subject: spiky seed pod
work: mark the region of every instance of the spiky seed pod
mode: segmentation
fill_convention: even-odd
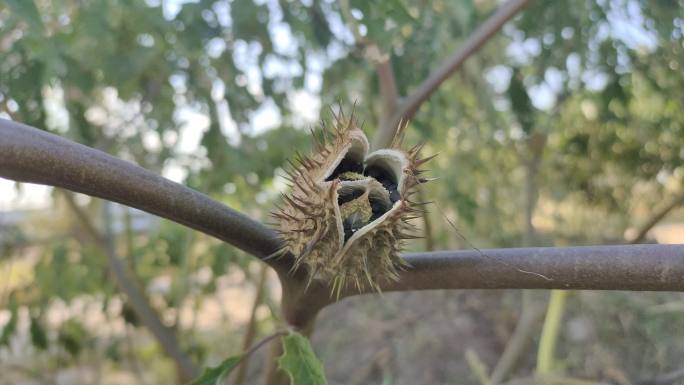
[[[398,135],[391,147],[368,154],[369,146],[368,139],[359,127],[353,115],[348,119],[341,114],[335,118],[332,129],[323,124],[323,139],[312,133],[314,140],[314,153],[307,157],[297,154],[296,161],[288,172],[293,190],[283,197],[283,202],[278,211],[272,214],[278,221],[279,231],[284,244],[283,252],[290,253],[296,258],[293,269],[306,268],[309,275],[309,283],[313,280],[321,280],[330,284],[332,291],[338,295],[343,287],[352,283],[359,291],[368,286],[379,291],[379,282],[397,279],[399,270],[406,265],[399,253],[404,239],[415,238],[410,220],[417,217],[419,204],[408,200],[415,186],[422,182],[420,166],[428,160],[418,158],[421,145],[407,151],[401,150],[401,140]]]

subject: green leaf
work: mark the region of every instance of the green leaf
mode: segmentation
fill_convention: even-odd
[[[26,21],[33,30],[41,34],[43,33],[44,27],[38,10],[33,0],[8,0],[7,2],[12,11],[17,17]]]
[[[222,385],[226,377],[239,363],[243,358],[242,354],[237,356],[229,357],[218,365],[218,366],[205,369],[201,376],[196,379],[187,385]]]
[[[293,333],[282,338],[284,354],[278,360],[279,367],[286,372],[290,378],[292,385],[327,385],[322,364],[315,355],[307,338],[297,333]]]

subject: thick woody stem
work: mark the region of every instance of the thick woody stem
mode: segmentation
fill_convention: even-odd
[[[263,259],[272,254],[280,245],[275,232],[250,218],[220,203],[201,193],[171,181],[131,163],[38,129],[0,118],[0,176],[17,181],[51,185],[113,201],[163,217],[223,240],[247,252]],[[266,261],[275,269],[286,270],[287,260],[271,258]]]
[[[397,282],[387,283],[382,287],[383,291],[427,290],[438,289],[556,289],[581,290],[684,291],[684,245],[620,245],[612,246],[550,247],[444,251],[428,253],[411,253],[404,257],[412,267],[403,272]]]

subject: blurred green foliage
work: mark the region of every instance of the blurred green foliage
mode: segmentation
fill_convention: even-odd
[[[377,76],[363,49],[371,42],[390,57],[401,96],[408,95],[495,10],[497,0],[420,1],[416,0],[351,1],[153,0],[0,0],[0,113],[116,155],[179,180],[263,221],[284,186],[280,170],[295,150],[309,151],[308,129],[329,116],[328,105],[350,108],[353,103],[370,136],[382,114]],[[563,6],[543,1],[532,2],[420,108],[409,127],[407,143],[426,142],[426,153],[440,153],[431,165],[432,175],[442,178],[426,187],[425,197],[438,203],[433,210],[433,235],[438,248],[520,246],[525,236],[526,177],[533,151],[542,155],[533,177],[538,200],[535,228],[537,245],[554,245],[623,242],[626,229],[637,226],[660,202],[681,189],[684,178],[684,72],[682,1],[623,1],[581,1]],[[178,331],[187,350],[209,351],[212,358],[235,352],[237,323],[222,341],[233,341],[229,348],[217,348],[215,336],[203,336],[195,328],[201,303],[218,292],[221,280],[236,274],[251,283],[255,274],[252,260],[229,246],[165,221],[142,232],[131,227],[114,233],[117,250],[127,261],[166,323]],[[16,287],[5,297],[9,316],[3,326],[0,345],[7,346],[17,329],[19,305],[30,309],[30,341],[40,351],[56,345],[77,361],[84,350],[99,351],[86,325],[76,317],[55,321],[46,319],[47,309],[58,303],[70,306],[83,296],[101,301],[104,319],[119,320],[141,334],[142,325],[108,278],[105,257],[84,239],[76,219],[54,226],[47,242],[40,243],[31,284]],[[115,333],[105,342],[143,361],[160,353],[143,340],[137,348],[125,348],[127,336]],[[100,202],[91,199],[85,206],[101,226]],[[181,307],[191,302],[194,321],[182,325]],[[454,219],[467,242],[457,236],[441,215]],[[262,332],[275,328],[273,315],[258,325]],[[111,359],[124,366],[124,354],[110,354]],[[24,229],[22,245],[36,241]],[[648,323],[644,334],[661,327]],[[170,287],[155,289],[166,278]],[[273,299],[268,297],[265,306],[272,311]],[[199,279],[206,267],[210,272],[207,279]],[[423,249],[418,241],[410,248]]]

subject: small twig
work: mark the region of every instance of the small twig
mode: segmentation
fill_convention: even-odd
[[[432,223],[430,219],[430,212],[427,210],[422,210],[422,216],[424,229],[423,230],[425,243],[425,251],[435,251],[435,244],[434,233]],[[423,187],[421,186],[418,191],[418,198],[421,202],[425,201]]]
[[[276,338],[287,335],[292,332],[289,330],[280,330],[269,335],[263,338],[253,345],[247,350],[242,354],[242,359],[238,362],[238,366],[241,363],[253,353],[263,346],[271,341]]]
[[[272,346],[272,347],[268,355],[266,366],[266,368],[264,371],[264,376],[262,382],[263,385],[286,385],[289,383],[289,379],[285,372],[284,372],[278,367],[277,360],[284,352],[282,344],[276,344]]]
[[[399,98],[396,81],[389,54],[382,54],[377,46],[373,44],[373,48],[377,51],[374,62],[379,84],[380,94],[383,101],[383,113],[388,115],[388,117],[396,111]]]
[[[466,348],[465,355],[466,361],[474,375],[476,376],[481,385],[492,385],[493,383],[488,377],[486,365],[482,361],[477,353],[471,348]]]
[[[176,275],[180,279],[177,279],[178,285],[174,293],[173,301],[179,309],[175,314],[172,326],[177,328],[181,323],[182,311],[180,311],[189,293],[191,276],[191,260],[194,259],[193,252],[193,248],[196,241],[196,232],[189,229],[183,229],[182,240],[180,248],[180,267],[179,265],[180,274]],[[197,312],[193,312],[193,316],[196,316]]]
[[[526,290],[522,292],[522,304],[520,316],[511,337],[508,341],[504,350],[499,360],[494,368],[490,379],[492,384],[496,385],[501,383],[515,366],[522,354],[528,346],[531,340],[530,336],[533,332],[534,328],[542,314],[542,309],[534,302],[531,291]]]
[[[256,327],[257,321],[256,316],[259,305],[263,302],[263,298],[266,286],[266,282],[268,277],[268,270],[266,265],[262,265],[258,279],[257,288],[253,304],[251,309],[250,318],[248,322],[243,343],[243,349],[247,349],[252,344],[256,334]],[[239,364],[233,385],[242,385],[246,377],[249,361],[250,360],[245,360]]]
[[[380,97],[382,101],[382,110],[380,114],[380,124],[377,132],[375,138],[393,138],[397,127],[389,124],[390,120],[395,113],[398,107],[399,97],[396,79],[391,63],[391,59],[389,53],[383,51],[376,43],[371,41],[366,37],[361,35],[358,23],[351,13],[350,5],[348,0],[340,0],[339,3],[341,13],[346,23],[353,34],[356,46],[363,51],[363,55],[367,61],[374,65],[378,80],[380,93]],[[383,144],[383,148],[390,144],[388,142]]]
[[[651,229],[657,225],[668,213],[680,205],[684,203],[684,190],[674,197],[672,201],[653,214],[653,215],[641,228],[635,237],[631,239],[629,243],[636,244],[642,242]]]
[[[378,142],[385,140],[381,138],[390,138],[390,141],[396,135],[397,127],[389,124],[397,110],[399,101],[399,97],[396,78],[392,66],[389,54],[383,54],[377,45],[373,44],[368,47],[366,55],[374,65],[378,79],[381,101],[382,99],[382,111],[380,112],[379,127],[374,138],[374,143],[381,144],[386,147],[390,142]]]

